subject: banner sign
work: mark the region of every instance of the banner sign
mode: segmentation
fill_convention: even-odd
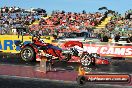
[[[19,35],[0,35],[0,52],[13,53],[20,53],[20,47],[15,45],[15,42],[18,41],[22,41],[22,36],[19,36],[19,39],[18,36]],[[33,42],[32,41],[32,36],[23,36],[23,43],[26,44]],[[48,36],[41,36],[42,39],[47,43],[51,43],[52,37],[49,38],[51,39],[45,39],[45,37],[50,37]]]
[[[83,44],[83,50],[88,52],[91,53],[97,53],[101,55],[101,56],[105,56],[118,57],[132,57],[132,45],[128,44],[130,45],[120,45],[108,43],[104,44],[103,43],[97,44],[89,44],[86,42],[84,43]],[[19,37],[19,39],[17,35],[1,35],[0,38],[0,51],[5,52],[19,53],[20,47],[14,45],[15,41],[18,41],[22,39],[22,36]],[[32,42],[32,37],[30,36],[24,36],[23,40],[24,44],[26,44]],[[64,42],[54,42],[51,44],[58,46],[63,49],[65,49],[64,44],[63,46]],[[51,43],[52,37],[50,37],[50,40],[44,39],[45,36],[41,37],[43,38],[45,42],[50,43]]]
[[[90,83],[95,83],[108,84],[129,84],[131,80],[131,76],[127,74],[88,74],[84,76],[81,77],[85,78],[85,82]]]
[[[84,44],[84,50],[85,50],[90,53],[97,53],[101,55],[102,56],[107,56],[122,57],[132,57],[132,46],[120,46],[114,45],[116,46],[110,45],[106,44],[108,45],[103,45],[89,44]]]
[[[102,43],[98,44],[90,44],[84,43],[83,46],[83,50],[88,52],[89,53],[97,53],[101,55],[102,56],[118,57],[132,57],[132,44],[131,46],[129,45],[130,46],[126,45],[123,46],[119,45],[121,46],[114,44],[116,45],[108,43],[106,44],[100,44]],[[65,46],[64,48],[63,43],[58,43],[60,44],[54,44],[57,45],[63,49],[65,49]]]

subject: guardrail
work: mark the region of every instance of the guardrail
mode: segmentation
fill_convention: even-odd
[[[82,42],[84,47],[83,49],[88,52],[91,53],[97,53],[101,55],[102,56],[120,57],[128,57],[132,58],[132,43],[122,43],[114,42],[116,43],[100,42],[84,42],[86,41]],[[5,52],[7,52],[18,53],[20,48],[15,46],[15,41],[21,40],[21,37],[17,38],[19,37],[16,35],[1,35],[0,38],[0,51]],[[67,41],[59,42],[61,41],[56,41],[52,43],[62,48],[64,48],[63,44],[65,44],[63,43]],[[29,38],[32,36],[24,36],[24,43],[28,43],[32,41],[32,38]],[[45,38],[45,41],[50,42],[51,42],[52,39],[46,40]]]

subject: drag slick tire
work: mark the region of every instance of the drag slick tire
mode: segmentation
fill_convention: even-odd
[[[88,66],[95,65],[95,58],[91,58],[89,55],[85,54],[86,55],[82,55],[81,60],[82,67],[83,66]]]
[[[35,53],[33,48],[29,46],[27,46],[23,48],[20,53],[21,59],[27,62],[30,61],[34,61],[35,59]]]

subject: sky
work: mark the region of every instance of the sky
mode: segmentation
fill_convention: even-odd
[[[106,6],[104,7],[106,7],[111,10],[117,11],[122,14],[126,11],[130,9],[132,9],[132,0],[0,0],[0,7],[7,6],[15,6],[20,7],[26,9],[28,9],[32,7],[35,8],[42,8],[44,9],[49,13],[54,10],[65,10],[67,12],[82,12],[82,10],[85,10],[87,12],[94,12],[98,11],[98,8]]]

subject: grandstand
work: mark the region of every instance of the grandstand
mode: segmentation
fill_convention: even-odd
[[[131,17],[132,11],[130,10],[126,11],[125,16],[126,17],[124,17],[117,13],[110,10],[108,10],[104,13],[98,12],[92,13],[80,12],[80,13],[60,11],[53,11],[50,16],[48,16],[46,10],[40,8],[29,10],[24,9],[17,7],[2,7],[0,10],[0,33],[3,34],[17,34],[11,32],[15,32],[15,28],[18,27],[25,27],[29,29],[31,31],[37,31],[42,35],[51,35],[60,33],[71,32],[76,32],[87,31],[92,35],[93,32],[96,28],[96,30],[101,29],[102,31],[95,32],[97,33],[97,36],[105,30],[109,31],[110,32],[114,30],[121,32],[126,31],[131,31],[128,33],[131,33],[132,27],[132,22]],[[112,15],[109,15],[110,14]],[[109,29],[110,28],[112,29]]]
[[[105,20],[101,22],[102,23],[95,28],[97,29],[104,29],[109,22],[111,20],[112,16],[108,16],[110,17],[105,18]]]

